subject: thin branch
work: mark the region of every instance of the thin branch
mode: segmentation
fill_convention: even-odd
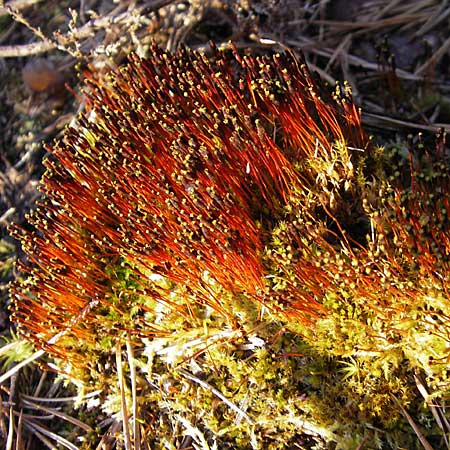
[[[56,47],[56,44],[52,42],[37,42],[35,43],[19,45],[4,46],[0,46],[0,57],[6,58],[15,57],[22,57],[40,54],[53,49]]]

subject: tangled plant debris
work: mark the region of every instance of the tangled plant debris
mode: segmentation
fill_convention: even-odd
[[[23,336],[54,357],[60,371],[78,382],[83,391],[101,389],[105,408],[122,418],[126,446],[146,440],[156,448],[163,448],[174,433],[181,449],[186,435],[203,447],[226,444],[232,448],[289,448],[290,443],[310,439],[354,449],[363,440],[393,448],[414,442],[415,430],[406,428],[401,415],[408,407],[420,405],[413,376],[422,377],[437,399],[448,394],[448,365],[450,342],[448,284],[450,241],[449,165],[444,132],[437,134],[435,148],[413,140],[404,146],[376,147],[365,133],[347,85],[338,85],[332,94],[290,53],[261,57],[241,56],[236,49],[221,52],[212,46],[213,58],[181,48],[175,55],[153,45],[148,60],[132,55],[124,66],[105,76],[89,73],[84,94],[86,110],[51,148],[41,186],[43,197],[25,226],[13,229],[28,257],[19,265],[24,278],[12,285],[13,318]],[[438,439],[445,427],[431,421],[424,410],[424,432],[429,439]],[[145,432],[138,419],[151,415],[154,434]],[[132,426],[124,419],[131,404]],[[125,352],[130,363],[123,369]]]

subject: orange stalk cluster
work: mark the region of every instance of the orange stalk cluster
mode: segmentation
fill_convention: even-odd
[[[448,297],[448,275],[450,267],[450,170],[446,145],[446,137],[443,131],[439,130],[436,139],[436,147],[431,151],[427,150],[423,145],[419,143],[420,152],[416,152],[410,143],[410,150],[409,171],[410,177],[406,186],[394,186],[392,196],[388,203],[386,216],[389,230],[385,240],[389,253],[393,255],[398,255],[397,259],[413,281],[426,279]]]
[[[357,241],[349,230],[349,218],[356,214],[369,221],[362,203],[362,187],[356,185],[356,167],[365,157],[370,164],[372,151],[348,89],[340,88],[331,96],[291,54],[268,57],[249,57],[212,48],[213,59],[184,49],[173,55],[153,46],[148,60],[132,55],[127,64],[100,80],[89,74],[84,95],[87,111],[79,117],[77,126],[68,128],[61,142],[54,143],[42,183],[43,199],[29,220],[29,227],[14,231],[29,258],[20,265],[25,280],[13,286],[14,318],[26,336],[60,357],[67,357],[70,347],[66,338],[51,339],[61,331],[88,345],[95,342],[100,331],[111,335],[124,330],[149,336],[164,332],[163,328],[145,319],[149,308],[144,296],[190,317],[196,307],[210,307],[236,327],[234,312],[222,302],[216,286],[238,297],[243,296],[269,310],[306,321],[326,312],[320,303],[327,292],[344,286],[370,298],[378,294],[378,286],[386,268],[371,260],[374,243]],[[189,301],[182,305],[151,282],[151,273],[184,287]],[[107,322],[105,310],[112,308],[117,315],[125,315],[130,307],[142,308],[133,323],[115,325]],[[119,281],[121,264],[133,272],[132,281],[125,288]],[[404,240],[403,232],[392,221],[391,226],[395,239]],[[384,232],[389,220],[382,219],[376,232]],[[449,213],[447,196],[439,214]],[[432,237],[443,241],[444,230]]]

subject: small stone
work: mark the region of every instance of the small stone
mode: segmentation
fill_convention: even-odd
[[[22,78],[25,84],[32,92],[39,93],[44,92],[53,93],[60,89],[64,82],[64,77],[53,62],[47,59],[41,58],[38,58],[28,61],[22,70]]]

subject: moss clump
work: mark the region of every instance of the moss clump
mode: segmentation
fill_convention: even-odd
[[[86,111],[51,149],[42,183],[43,199],[29,219],[29,228],[14,230],[29,258],[21,266],[25,279],[12,287],[14,317],[23,335],[57,359],[63,371],[92,389],[100,388],[104,411],[123,419],[132,408],[132,425],[125,421],[123,440],[143,439],[156,448],[184,447],[188,439],[205,448],[282,449],[297,441],[318,448],[357,448],[362,441],[373,448],[414,448],[416,439],[400,408],[413,410],[429,439],[435,439],[437,427],[419,401],[415,381],[421,375],[436,397],[448,394],[449,324],[448,282],[450,245],[449,224],[449,173],[444,135],[439,133],[433,150],[411,141],[403,148],[376,148],[361,127],[360,115],[345,84],[330,94],[291,54],[254,58],[213,49],[213,59],[181,49],[175,56],[154,46],[148,59],[131,56],[127,64],[102,79],[89,74],[85,91]]]

